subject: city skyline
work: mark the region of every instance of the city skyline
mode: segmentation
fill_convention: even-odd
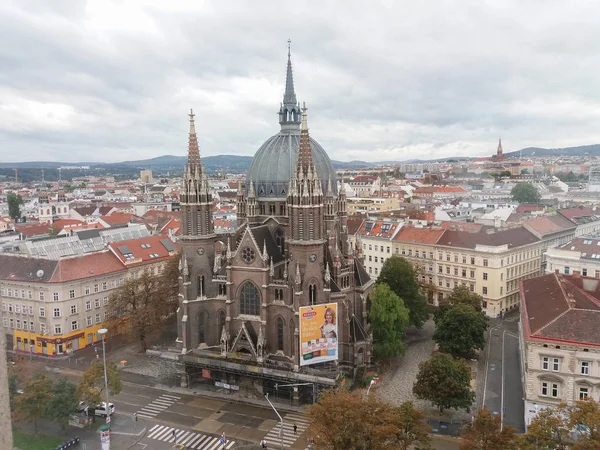
[[[311,134],[321,142],[331,159],[366,161],[432,159],[455,156],[489,156],[495,152],[498,136],[502,136],[505,153],[530,146],[563,147],[600,143],[595,121],[600,100],[594,73],[600,62],[585,43],[596,41],[592,11],[579,4],[565,12],[559,3],[499,6],[446,2],[433,13],[414,5],[383,2],[366,9],[357,4],[329,4],[317,12],[298,6],[255,1],[252,7],[194,3],[130,2],[125,6],[93,1],[76,5],[56,3],[29,8],[25,4],[0,6],[2,37],[13,45],[0,51],[6,69],[0,79],[0,134],[4,161],[116,161],[145,159],[167,154],[185,156],[186,148],[187,114],[191,106],[196,114],[201,156],[228,154],[252,156],[266,137],[278,132],[277,113],[284,89],[287,40],[291,37],[295,87],[299,101],[306,101],[311,113]]]

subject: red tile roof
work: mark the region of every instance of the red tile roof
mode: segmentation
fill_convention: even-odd
[[[347,221],[347,227],[348,235],[350,236],[354,236],[358,230],[359,230],[365,219],[361,218],[356,219],[348,218]]]
[[[394,241],[414,243],[433,244],[437,243],[446,230],[442,229],[406,227],[403,227],[398,234],[394,237]]]
[[[101,216],[100,219],[108,224],[108,225],[113,226],[117,225],[128,224],[133,219],[134,215],[130,213],[117,212],[113,212],[111,215]]]
[[[122,262],[128,266],[142,264],[151,263],[166,259],[176,253],[177,244],[173,243],[163,235],[157,235],[113,243],[109,243],[109,247],[113,252]],[[176,251],[169,251],[162,241],[168,241]]]
[[[524,226],[534,232],[544,235],[574,229],[576,226],[568,220],[559,215],[554,215],[550,216],[541,216],[524,222]]]
[[[366,236],[384,238],[389,238],[393,236],[402,225],[397,222],[379,221],[365,220],[363,224],[359,227],[358,233],[362,236]]]
[[[600,302],[597,298],[600,280],[593,278],[569,277],[553,273],[520,282],[521,302],[521,320],[524,325],[525,339],[536,340],[573,343],[600,347],[600,334],[597,327],[600,322]]]
[[[110,251],[102,251],[71,258],[65,258],[60,260],[57,268],[54,272],[51,282],[66,282],[89,278],[127,270],[126,266]]]
[[[446,230],[442,237],[439,239],[438,244],[453,247],[474,249],[478,245],[483,245],[495,247],[503,245],[507,245],[509,249],[537,242],[539,242],[539,238],[523,227],[510,228],[512,229],[494,231],[494,228],[484,228],[479,232]]]
[[[44,224],[29,224],[25,225],[15,224],[16,231],[21,233],[27,237],[31,237],[50,233],[51,228],[51,224],[46,223]]]
[[[444,229],[463,231],[471,231],[478,232],[482,230],[483,226],[482,224],[472,223],[459,222],[449,221],[444,221],[439,224],[439,226]]]
[[[519,205],[515,211],[517,213],[527,213],[540,211],[544,211],[545,208],[544,205],[526,204],[519,204]]]

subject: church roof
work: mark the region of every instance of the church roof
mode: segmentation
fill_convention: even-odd
[[[262,225],[249,229],[254,237],[259,248],[262,252],[263,244],[266,243],[267,251],[268,255],[273,258],[273,262],[274,264],[278,263],[284,259],[283,255],[281,254],[272,234],[267,225]]]

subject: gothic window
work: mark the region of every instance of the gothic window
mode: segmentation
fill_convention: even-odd
[[[285,253],[284,252],[285,246],[284,248],[285,243],[285,239],[283,230],[279,227],[275,232],[275,240],[281,254]]]
[[[276,213],[276,205],[274,204],[269,204],[269,214],[271,215],[275,215]]]
[[[218,326],[219,339],[226,322],[226,315],[224,311],[219,311],[218,316],[218,321],[219,327]]]
[[[284,322],[283,320],[280,316],[277,320],[277,350],[283,351],[284,349]]]
[[[310,286],[309,284],[309,305],[315,305],[316,303],[316,286],[315,284],[311,284]]]
[[[275,300],[280,300],[279,295],[279,290],[277,289],[275,289]]]
[[[202,276],[198,276],[197,283],[197,297],[201,297],[206,295],[205,288],[205,279],[204,275],[200,275]]]
[[[240,314],[256,315],[260,315],[260,294],[258,290],[254,284],[250,282],[246,282],[243,286],[241,290],[240,301]]]
[[[205,312],[200,312],[199,315],[198,326],[198,330],[199,344],[206,343],[206,333],[208,322],[208,314]]]
[[[282,300],[283,300],[283,290],[281,289],[279,289],[279,299]]]
[[[254,250],[249,247],[243,249],[242,253],[242,257],[244,261],[248,264],[252,263],[253,262],[255,257],[255,253]]]

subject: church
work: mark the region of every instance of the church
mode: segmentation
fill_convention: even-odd
[[[180,197],[182,225],[177,347],[180,351],[181,385],[191,387],[200,383],[213,384],[220,388],[289,397],[292,402],[311,402],[319,390],[335,385],[341,374],[353,374],[371,363],[372,343],[367,322],[368,303],[374,284],[363,267],[363,255],[360,239],[355,246],[348,244],[346,197],[343,183],[339,185],[332,163],[322,146],[309,135],[307,108],[300,106],[295,93],[289,47],[285,91],[278,115],[280,131],[265,142],[255,154],[244,185],[238,185],[237,200],[238,228],[232,233],[215,233],[212,218],[212,196],[207,174],[201,161],[193,114],[190,113],[188,160],[185,166]]]

